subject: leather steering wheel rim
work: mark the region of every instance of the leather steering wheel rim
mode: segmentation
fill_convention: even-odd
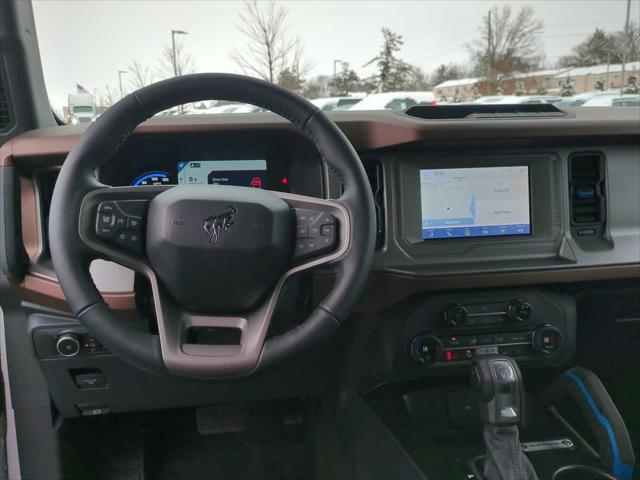
[[[225,100],[252,104],[269,110],[287,119],[305,133],[314,143],[323,160],[338,172],[344,183],[344,193],[336,202],[347,211],[350,225],[346,251],[334,265],[336,280],[332,290],[305,322],[291,331],[268,339],[263,344],[258,361],[251,371],[273,366],[287,358],[301,352],[331,336],[337,331],[362,291],[371,265],[375,244],[375,215],[372,193],[361,161],[345,135],[323,112],[301,97],[277,86],[254,78],[229,74],[206,73],[177,77],[150,85],[128,95],[103,113],[85,132],[66,158],[56,183],[51,203],[49,225],[50,250],[55,272],[73,313],[110,351],[139,368],[159,373],[167,373],[158,336],[126,327],[107,306],[88,273],[92,259],[100,258],[82,237],[79,225],[83,200],[94,190],[107,187],[98,182],[95,172],[112,158],[139,124],[157,113],[177,105],[211,99]]]

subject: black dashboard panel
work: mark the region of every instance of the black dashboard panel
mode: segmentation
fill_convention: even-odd
[[[261,178],[259,184],[262,188],[319,197],[323,195],[323,167],[318,155],[313,146],[305,137],[291,132],[218,132],[205,134],[197,133],[136,135],[129,139],[111,162],[101,169],[100,178],[102,182],[114,186],[126,186],[131,185],[148,175],[161,184],[178,184],[178,163],[183,162],[224,161],[235,160],[265,160],[267,165],[266,178]]]

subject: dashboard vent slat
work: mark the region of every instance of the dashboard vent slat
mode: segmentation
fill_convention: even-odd
[[[10,126],[11,122],[9,103],[7,87],[6,89],[5,84],[5,79],[0,70],[0,132],[6,129]]]
[[[602,153],[593,152],[573,153],[569,158],[569,185],[571,212],[571,224],[580,226],[591,225],[602,227],[605,220],[605,193],[604,160]]]

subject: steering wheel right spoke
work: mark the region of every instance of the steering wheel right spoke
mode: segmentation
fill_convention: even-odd
[[[142,273],[148,272],[149,266],[146,254],[145,239],[146,217],[150,202],[155,197],[172,186],[157,186],[137,187],[104,187],[93,190],[85,196],[82,202],[79,219],[79,231],[80,237],[87,247],[98,257],[102,257]]]

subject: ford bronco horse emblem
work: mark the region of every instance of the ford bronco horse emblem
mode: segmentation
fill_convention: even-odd
[[[205,219],[203,223],[203,228],[206,234],[208,235],[210,244],[218,244],[220,239],[221,232],[227,232],[235,223],[235,216],[238,212],[237,208],[231,206],[227,206],[226,211],[215,216],[210,216]]]

